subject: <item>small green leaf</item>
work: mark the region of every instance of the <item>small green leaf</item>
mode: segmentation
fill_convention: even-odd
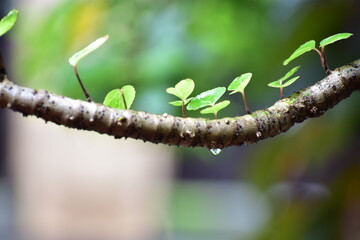
[[[76,66],[80,60],[98,48],[102,45],[108,40],[109,36],[107,35],[104,36],[99,38],[84,48],[73,55],[69,58],[69,62],[72,66]]]
[[[326,38],[321,41],[319,46],[320,48],[333,43],[340,40],[346,39],[353,35],[354,34],[348,33],[338,33],[340,34],[336,34]]]
[[[119,89],[115,89],[109,92],[106,96],[104,100],[103,104],[112,108],[123,109],[130,109],[131,106],[135,98],[135,96],[136,92],[134,87],[130,85],[126,85]]]
[[[310,40],[302,45],[297,49],[294,52],[290,57],[283,62],[283,65],[286,65],[291,61],[305,53],[314,49],[315,49],[315,42],[314,40]]]
[[[168,103],[174,106],[182,106],[183,102],[180,100],[176,101],[173,101]]]
[[[298,77],[295,77],[285,81],[285,84],[284,82],[282,86],[285,87],[289,86],[293,83],[299,78],[300,78],[300,76],[296,76]]]
[[[290,77],[295,73],[297,72],[300,67],[301,66],[298,66],[293,68],[281,78],[275,81],[268,84],[268,86],[273,87],[279,88],[284,87],[285,87],[284,85],[284,81],[288,79]],[[288,85],[287,86],[294,82],[292,82],[289,84],[288,83],[289,81],[285,84],[288,84]]]
[[[230,85],[229,84],[228,90],[233,92],[229,93],[232,94],[233,94],[237,92],[244,92],[245,87],[247,86],[251,79],[252,75],[252,73],[246,73],[234,79]]]
[[[14,9],[7,14],[7,16],[3,17],[0,22],[0,36],[4,35],[7,32],[11,29],[17,20],[18,14],[18,10]]]
[[[179,100],[170,102],[168,103],[174,106],[182,106],[183,103],[182,100]],[[186,99],[184,102],[184,105],[188,104],[191,100],[193,98],[188,98],[190,99]]]
[[[217,115],[218,111],[219,111],[224,108],[228,106],[230,103],[230,101],[228,100],[224,100],[226,101],[223,101],[214,105],[214,106],[209,107],[202,110],[201,111],[200,113],[203,114],[213,114]]]
[[[211,90],[206,91],[200,94],[193,98],[187,106],[187,109],[190,110],[196,110],[200,108],[212,105],[214,105],[219,98],[225,93],[226,89],[225,87],[219,87]]]
[[[289,71],[289,72],[285,74],[285,76],[278,80],[282,80],[283,81],[287,79],[297,72],[300,67],[301,66],[297,66],[293,68]]]
[[[127,108],[127,109],[131,109],[130,108],[134,101],[136,93],[135,88],[131,85],[126,85],[122,87],[122,91],[126,102]]]
[[[295,82],[299,77],[299,76],[292,78],[288,80],[282,81],[281,79],[270,83],[267,85],[270,87],[280,88],[283,87],[283,88],[288,86]]]
[[[103,102],[103,104],[112,108],[114,108],[125,109],[124,104],[121,104],[122,95],[120,89],[114,89],[107,93],[107,94]]]
[[[195,85],[193,80],[188,78],[188,79],[181,80],[180,82],[175,85],[175,87],[167,88],[166,91],[168,93],[176,96],[182,100],[184,100],[193,92]]]

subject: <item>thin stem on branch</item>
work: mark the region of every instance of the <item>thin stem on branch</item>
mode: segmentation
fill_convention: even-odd
[[[92,100],[90,96],[82,82],[79,75],[76,64],[74,67],[74,71],[79,83],[84,94],[88,102],[92,102]]]
[[[322,67],[325,71],[327,75],[330,75],[331,73],[331,71],[328,66],[325,53],[324,47],[322,47],[321,50],[319,50],[316,48],[313,49],[319,54]]]
[[[3,75],[6,75],[6,71],[2,57],[2,55],[0,52],[0,78],[2,78]],[[1,79],[0,80],[1,82]]]
[[[243,92],[245,91],[241,92],[243,101],[244,102],[244,106],[247,113],[250,114],[251,112],[248,106],[246,99],[245,92]]]
[[[182,100],[182,117],[185,118],[186,118],[185,106],[185,102],[186,101]]]

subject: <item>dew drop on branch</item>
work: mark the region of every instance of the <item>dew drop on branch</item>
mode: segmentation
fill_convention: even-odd
[[[210,151],[213,155],[217,155],[221,153],[222,149],[216,148],[218,149],[210,149]]]

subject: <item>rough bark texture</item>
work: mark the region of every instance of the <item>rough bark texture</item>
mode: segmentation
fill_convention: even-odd
[[[112,109],[101,104],[72,99],[54,94],[44,90],[37,90],[19,86],[9,81],[5,74],[1,76],[0,89],[0,108],[8,108],[21,113],[25,116],[34,115],[47,121],[72,128],[94,131],[112,136],[116,138],[127,137],[158,143],[188,147],[224,148],[229,146],[253,143],[263,139],[275,136],[286,131],[295,124],[303,121],[308,118],[318,117],[355,91],[360,89],[360,59],[352,63],[336,69],[327,77],[304,90],[295,93],[288,98],[282,99],[269,108],[243,116],[213,120],[175,117],[167,114],[158,115],[130,110],[122,110]]]

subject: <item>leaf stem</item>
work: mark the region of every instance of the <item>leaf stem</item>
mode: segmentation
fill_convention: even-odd
[[[321,51],[323,58],[324,69],[329,76],[331,73],[332,73],[328,66],[325,53],[324,47],[325,46],[321,47]]]
[[[3,76],[7,74],[6,71],[2,57],[1,52],[0,55],[0,79],[1,77],[0,82],[3,80]]]
[[[217,119],[218,119],[218,117],[217,112],[214,112],[214,118]]]
[[[124,104],[125,109],[128,109],[126,102],[125,96],[123,91],[121,88],[119,89],[122,96],[122,97]]]
[[[316,48],[313,49],[319,54],[320,58],[321,64],[327,75],[330,75],[331,73],[331,71],[328,66],[325,53],[324,48],[324,46],[320,48],[322,49],[320,50]]]
[[[283,87],[280,87],[280,99],[283,99]],[[281,84],[282,84],[282,83],[281,82]]]
[[[92,100],[89,94],[85,88],[81,80],[77,69],[77,65],[74,66],[74,71],[79,83],[84,94],[88,102],[92,102]]]
[[[247,104],[245,93],[244,91],[242,92],[241,92],[244,104],[246,112],[249,114],[251,113],[251,112]]]
[[[182,100],[182,114],[183,118],[186,118],[185,106],[185,102],[186,101]]]

